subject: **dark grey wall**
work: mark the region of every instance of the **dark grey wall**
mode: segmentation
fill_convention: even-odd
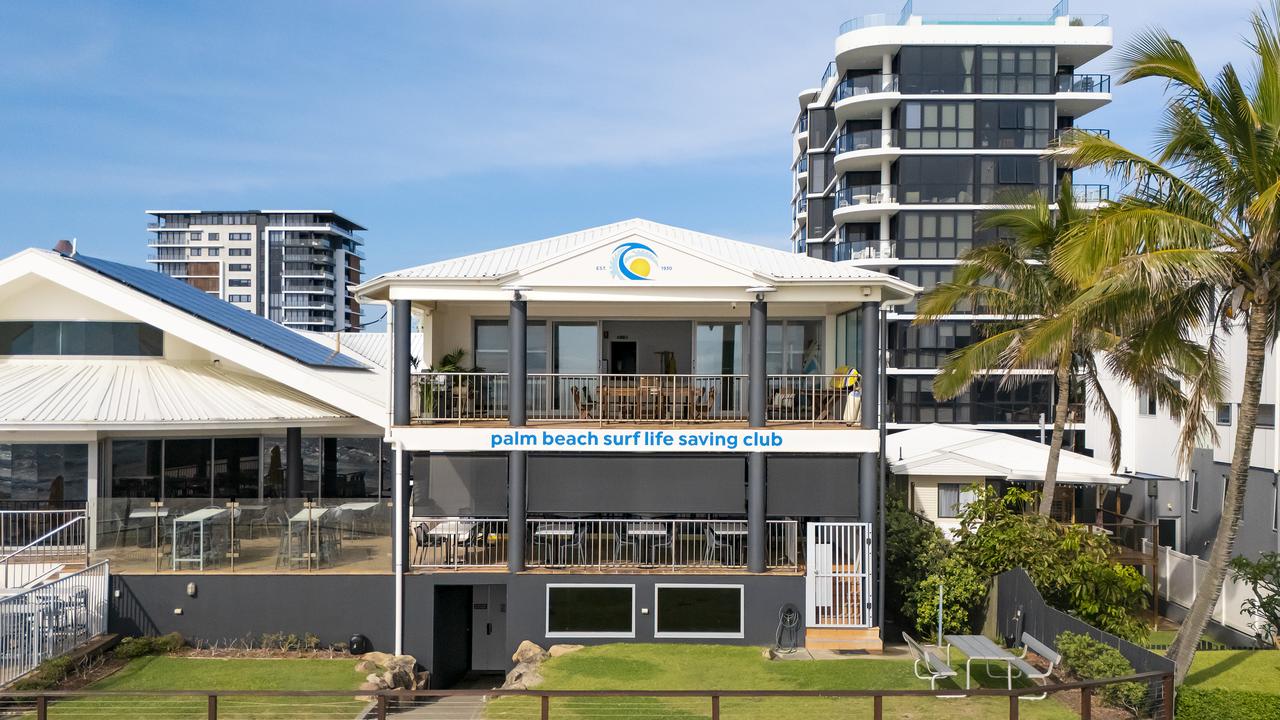
[[[855,518],[859,515],[859,455],[802,456],[776,455],[767,458],[767,513],[771,516],[813,516]]]
[[[377,650],[393,652],[394,613],[394,587],[392,575],[112,575],[112,589],[120,594],[111,601],[110,631],[124,635],[157,634],[177,631],[190,640],[223,641],[260,637],[263,633],[314,634],[325,644],[344,642],[355,632],[367,636]],[[188,596],[188,583],[195,583],[196,596]]]
[[[612,642],[709,642],[765,646],[774,642],[779,610],[786,603],[792,603],[804,614],[804,576],[701,575],[525,574],[471,573],[467,574],[435,573],[406,576],[406,604],[405,651],[413,655],[428,669],[435,662],[432,637],[436,585],[503,584],[507,585],[507,617],[506,640],[512,653],[522,640],[531,640],[545,647],[557,643],[596,644]],[[745,637],[741,639],[690,640],[654,639],[653,603],[655,583],[739,584],[744,586],[744,621]],[[545,638],[545,588],[548,583],[577,583],[634,584],[636,588],[636,635],[634,639],[622,640],[582,638]],[[641,608],[649,608],[649,615],[641,615]]]

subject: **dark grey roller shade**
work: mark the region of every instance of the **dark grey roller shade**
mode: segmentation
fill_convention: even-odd
[[[745,514],[745,459],[741,457],[635,456],[621,454],[603,455],[533,455],[528,458],[528,512],[533,513],[709,513]]]
[[[432,454],[413,457],[411,470],[414,481],[413,511],[416,516],[452,516],[507,517],[507,455],[451,454]]]
[[[767,457],[767,514],[772,517],[780,516],[837,517],[857,517],[859,513],[859,454],[820,456],[792,456],[776,455]]]

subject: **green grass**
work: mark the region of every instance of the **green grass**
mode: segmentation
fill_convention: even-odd
[[[759,648],[705,645],[614,644],[588,648],[547,662],[543,667],[545,681],[538,689],[577,690],[585,689],[654,690],[928,689],[928,682],[915,679],[909,659],[856,658],[822,661],[764,661]],[[723,699],[721,716],[734,719],[809,720],[826,717],[870,717],[870,699],[774,698],[766,699]],[[635,716],[682,718],[708,718],[708,699],[608,698],[552,699],[552,714],[575,718]],[[931,698],[885,698],[885,718],[944,718],[959,720],[1007,716],[1008,701],[1002,698],[940,699]],[[488,704],[485,715],[493,720],[536,717],[533,698],[503,698]],[[1020,702],[1021,717],[1040,720],[1075,717],[1069,709],[1054,700]],[[975,682],[980,678],[984,687],[1004,687],[1003,681],[988,680],[975,663]],[[958,687],[940,683],[941,689]]]
[[[1196,653],[1190,672],[1185,681],[1190,686],[1208,689],[1216,688],[1236,690],[1247,690],[1280,694],[1280,651],[1223,650],[1219,651],[1201,651]]]
[[[365,677],[354,671],[355,660],[350,659],[218,659],[159,656],[136,658],[121,670],[84,689],[110,691],[161,690],[355,690]],[[82,698],[57,702],[50,708],[50,718],[70,717],[202,717],[207,705],[207,698],[126,696],[118,699]],[[219,717],[246,719],[258,718],[321,717],[353,718],[364,705],[351,694],[314,698],[219,698]]]

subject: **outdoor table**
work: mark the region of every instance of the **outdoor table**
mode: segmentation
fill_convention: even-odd
[[[226,508],[209,507],[190,512],[173,520],[172,568],[177,571],[179,563],[197,563],[200,570],[204,571],[206,554],[206,538],[211,534],[207,531],[210,521],[226,513]],[[196,540],[195,544],[196,554],[183,556],[180,529],[185,530],[193,535]],[[192,527],[187,528],[180,528],[185,525]]]
[[[707,525],[716,535],[733,536],[746,536],[748,532],[746,525],[742,523],[733,523],[713,522]]]
[[[535,539],[544,542],[555,542],[555,556],[553,562],[558,565],[562,565],[565,553],[565,545],[571,541],[575,532],[575,525],[571,522],[539,522],[535,527],[533,535]]]
[[[456,520],[446,520],[439,523],[426,531],[429,537],[438,538],[452,543],[461,544],[469,539],[471,533],[476,526],[475,522]]]
[[[339,512],[341,517],[350,519],[347,529],[347,538],[356,538],[356,525],[360,514],[365,513],[375,508],[380,505],[380,501],[354,501],[341,504],[334,509]]]
[[[303,530],[311,530],[311,522],[317,521],[327,513],[329,509],[322,507],[314,507],[312,508],[303,508],[288,519],[288,527],[286,541],[286,554],[291,564],[294,559],[293,546],[293,537],[295,530],[295,525],[299,524],[303,525]],[[314,545],[317,561],[320,561],[320,529],[318,526],[312,531],[315,538]],[[307,544],[306,553],[311,553],[313,544],[309,541]],[[305,554],[302,559],[306,558]]]
[[[986,637],[981,635],[944,635],[947,645],[947,660],[950,664],[950,651],[953,646],[966,655],[966,689],[971,688],[971,662],[977,660],[1005,662],[1007,671],[1007,683],[1008,689],[1012,689],[1012,661],[1017,658]]]
[[[666,523],[656,522],[640,522],[638,523],[627,523],[625,533],[630,538],[634,538],[641,549],[640,555],[642,564],[647,557],[648,563],[653,563],[657,545],[662,540],[668,537],[668,527]]]

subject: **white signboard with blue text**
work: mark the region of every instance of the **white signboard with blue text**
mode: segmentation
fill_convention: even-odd
[[[391,440],[403,443],[406,450],[444,452],[522,451],[539,452],[644,452],[750,453],[863,453],[879,451],[878,431],[846,428],[830,429],[715,429],[693,428],[674,429],[594,428],[544,428],[529,426],[516,428],[394,428]]]

